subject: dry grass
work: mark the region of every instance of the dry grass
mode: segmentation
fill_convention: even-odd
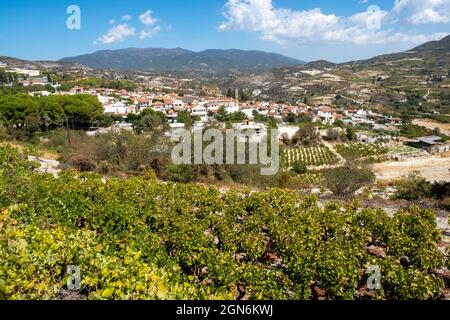
[[[17,149],[22,152],[25,152],[31,148],[36,151],[37,151],[39,157],[46,160],[57,160],[59,159],[59,155],[57,152],[49,150],[40,146],[36,146],[16,141],[9,141],[7,142],[0,142],[0,146],[3,146],[8,145]]]
[[[414,172],[418,172],[429,181],[450,181],[450,157],[446,156],[431,156],[424,158],[415,158],[404,161],[396,162],[387,162],[376,164],[373,167],[378,179],[387,182],[395,180]]]
[[[417,119],[413,121],[413,124],[419,125],[427,128],[431,130],[433,130],[436,128],[438,128],[441,132],[442,133],[449,136],[450,134],[450,124],[441,123],[428,119]]]

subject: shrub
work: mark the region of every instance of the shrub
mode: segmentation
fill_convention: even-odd
[[[440,202],[440,206],[445,210],[450,211],[450,197],[448,197],[444,199]],[[450,216],[449,218],[449,225],[450,223]]]
[[[375,177],[372,171],[366,168],[360,168],[347,166],[345,167],[341,167],[324,171],[325,184],[327,188],[331,190],[335,195],[342,196],[350,196],[356,191],[363,187],[368,185],[374,182]]]
[[[326,134],[324,138],[325,139],[330,141],[334,141],[337,140],[340,136],[340,132],[335,129],[329,128],[328,130],[327,128]]]
[[[412,201],[427,198],[432,198],[441,200],[445,198],[450,197],[450,183],[446,182],[436,182],[432,183],[428,181],[423,177],[416,173],[413,173],[408,176],[400,180],[396,184],[396,192],[394,195],[394,199],[402,199]]]
[[[180,165],[170,164],[165,167],[165,171],[164,175],[167,180],[169,181],[185,183],[192,182],[196,180],[197,178],[197,174],[196,174],[194,166],[190,165]]]
[[[7,139],[8,135],[7,129],[4,127],[0,125],[0,142],[2,142]]]
[[[98,165],[96,170],[98,173],[107,175],[111,174],[113,170],[113,166],[107,161],[105,160],[101,160]]]
[[[440,182],[435,182],[431,184],[431,197],[432,197],[436,199],[440,199],[449,198],[450,196],[450,183],[448,182],[442,181]]]
[[[423,198],[428,198],[431,192],[431,188],[430,184],[427,180],[416,173],[414,173],[401,180],[396,183],[396,192],[394,196],[395,199],[403,199],[411,201],[416,200]]]
[[[69,160],[70,164],[78,170],[82,172],[94,172],[97,168],[97,164],[93,160],[79,156],[76,156]]]
[[[303,174],[307,173],[308,170],[307,167],[303,162],[299,161],[295,161],[292,166],[292,171],[298,174]]]
[[[314,124],[310,123],[304,123],[300,128],[295,134],[293,138],[292,139],[292,144],[297,145],[301,145],[308,146],[318,141],[319,137],[319,133],[317,129]]]

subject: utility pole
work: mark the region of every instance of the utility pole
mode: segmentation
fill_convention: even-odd
[[[44,117],[44,123],[46,130],[46,132],[48,132],[49,122],[49,118],[46,114]]]
[[[68,141],[70,146],[72,146],[70,135],[69,123],[68,122],[68,118],[67,115],[65,119],[66,121],[66,128]]]

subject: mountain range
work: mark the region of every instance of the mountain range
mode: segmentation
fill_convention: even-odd
[[[305,79],[310,78],[319,72],[328,73],[334,70],[340,77],[344,71],[350,76],[357,71],[366,70],[395,72],[399,70],[403,73],[408,72],[416,74],[446,74],[445,70],[450,69],[450,35],[440,40],[429,42],[404,52],[382,55],[366,60],[353,61],[338,64],[322,60],[307,63],[303,61],[291,58],[278,54],[259,51],[229,50],[207,50],[200,52],[195,52],[179,48],[174,49],[150,48],[144,49],[132,48],[116,50],[105,50],[76,57],[62,59],[58,61],[27,61],[9,57],[0,57],[0,62],[6,63],[10,67],[34,68],[55,72],[65,72],[95,75],[109,70],[120,71],[168,73],[177,74],[195,79],[227,81],[236,81],[243,84],[257,82],[265,83],[272,87],[287,85],[296,79]]]
[[[65,62],[78,63],[94,69],[109,69],[119,71],[132,70],[147,71],[197,71],[209,73],[226,72],[230,71],[251,72],[266,70],[278,67],[298,65],[304,63],[303,61],[284,56],[280,54],[257,51],[249,51],[232,49],[228,50],[207,50],[199,52],[195,52],[179,48],[172,49],[154,48],[126,48],[128,49],[95,51],[95,53],[61,59],[60,62]]]
[[[95,69],[107,69],[119,71],[161,71],[184,72],[193,71],[207,73],[239,72],[246,73],[262,72],[272,69],[289,67],[300,68],[331,68],[338,65],[330,62],[321,60],[309,63],[279,54],[260,51],[249,51],[233,49],[227,50],[212,49],[199,52],[195,52],[180,48],[171,49],[157,48],[129,48],[116,50],[104,50],[74,57],[63,58],[58,62],[67,62],[80,64]],[[371,59],[344,63],[340,65],[350,64],[382,63],[383,61],[432,57],[440,60],[449,58],[450,48],[450,35],[438,41],[429,42],[404,52],[377,56]]]

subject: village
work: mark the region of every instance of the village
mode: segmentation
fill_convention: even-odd
[[[151,109],[164,115],[171,129],[170,135],[175,131],[186,127],[185,121],[180,121],[181,114],[189,117],[192,123],[191,130],[201,130],[212,124],[219,124],[225,128],[223,117],[228,115],[233,128],[245,135],[250,129],[253,133],[253,139],[259,140],[266,136],[269,127],[275,123],[282,141],[292,140],[303,123],[312,123],[319,138],[312,146],[288,146],[282,153],[285,169],[290,169],[295,162],[303,162],[310,170],[319,170],[342,165],[351,160],[368,158],[380,163],[376,165],[379,179],[395,179],[417,170],[432,180],[450,180],[450,174],[446,157],[450,150],[450,144],[443,140],[441,136],[434,134],[411,138],[402,136],[401,129],[406,123],[400,118],[373,111],[362,103],[355,107],[346,108],[332,104],[329,94],[323,97],[317,96],[307,101],[301,100],[291,104],[260,100],[254,95],[246,101],[239,101],[240,94],[238,88],[225,94],[217,90],[209,90],[204,87],[200,95],[198,90],[187,89],[180,93],[177,87],[168,87],[157,81],[141,84],[134,90],[84,87],[79,85],[74,86],[64,91],[59,83],[35,69],[10,68],[5,70],[16,75],[18,84],[24,87],[39,88],[28,93],[32,96],[68,95],[88,95],[96,97],[103,107],[105,115],[114,119],[113,125],[108,128],[93,127],[86,133],[91,136],[107,132],[124,130],[133,131],[133,124],[128,121],[130,117],[140,115],[145,109]],[[343,141],[337,137],[344,136],[349,127],[354,129],[353,141]],[[426,162],[423,169],[421,164],[408,165],[412,162]],[[398,170],[396,163],[407,170]],[[392,167],[394,172],[384,172]],[[0,68],[8,68],[5,63]],[[440,163],[436,167],[434,160]],[[386,169],[381,163],[386,162]]]

